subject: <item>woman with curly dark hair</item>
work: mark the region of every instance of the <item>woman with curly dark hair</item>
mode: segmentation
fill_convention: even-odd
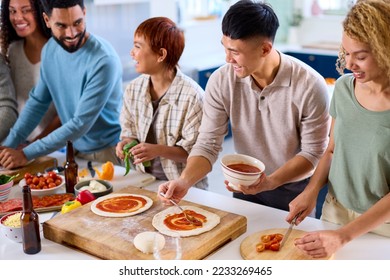
[[[51,36],[50,29],[47,28],[42,15],[43,9],[39,0],[1,0],[1,6],[0,41],[1,53],[6,57],[9,62],[11,70],[11,74],[15,89],[18,105],[19,114],[22,111],[29,96],[29,92],[39,79],[39,72],[42,49]],[[51,108],[42,120],[40,124],[31,134],[27,140],[31,142],[46,135],[60,125],[55,108],[51,104]]]
[[[1,45],[1,53],[7,56],[8,49],[10,44],[15,41],[26,39],[27,47],[32,43],[23,33],[21,33],[14,28],[10,16],[16,12],[12,5],[19,3],[24,3],[22,11],[21,9],[22,14],[29,14],[34,20],[31,30],[35,31],[34,35],[38,35],[37,36],[34,41],[42,41],[45,43],[51,35],[50,29],[46,27],[45,23],[42,16],[43,9],[40,1],[30,0],[23,1],[1,0],[1,18],[0,27],[2,31],[0,37]],[[11,8],[10,5],[11,1],[12,3]]]

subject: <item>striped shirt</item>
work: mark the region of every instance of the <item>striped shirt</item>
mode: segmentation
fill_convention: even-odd
[[[150,75],[143,74],[130,82],[125,91],[123,101],[123,106],[121,111],[120,120],[122,130],[120,137],[122,139],[126,137],[137,139],[140,142],[145,142],[151,126],[154,120],[156,139],[158,144],[169,146],[180,146],[189,153],[196,141],[198,135],[198,131],[201,123],[204,91],[197,83],[177,69],[176,75],[171,85],[159,103],[158,112],[153,121],[153,107],[150,92]],[[160,158],[161,164],[167,178],[171,180],[178,178],[185,167],[185,164],[164,158]],[[205,178],[195,185],[197,187],[207,189],[207,178]]]

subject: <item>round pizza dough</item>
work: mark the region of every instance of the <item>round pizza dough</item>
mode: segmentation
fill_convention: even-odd
[[[202,228],[198,228],[191,230],[181,231],[168,229],[168,227],[164,225],[164,220],[166,216],[182,212],[177,207],[173,206],[158,213],[153,217],[152,224],[160,233],[170,236],[175,237],[186,237],[198,235],[211,230],[220,223],[220,217],[213,213],[197,207],[193,206],[180,206],[184,209],[192,210],[198,213],[203,215],[207,218],[207,222],[203,224]]]
[[[148,254],[153,253],[154,249],[154,246],[156,246],[156,249],[159,251],[164,248],[165,244],[165,237],[157,232],[149,231],[144,232],[140,233],[135,237],[133,242],[135,247],[142,252],[146,254]]]
[[[148,197],[143,195],[133,194],[121,193],[123,194],[111,194],[101,197],[100,197],[94,201],[91,205],[91,211],[96,214],[100,216],[107,217],[125,217],[135,215],[143,212],[147,210],[152,206],[153,202],[153,200]],[[99,202],[115,197],[119,197],[122,196],[133,196],[140,197],[144,198],[147,202],[144,206],[137,210],[132,212],[120,213],[109,212],[100,210],[96,206]]]

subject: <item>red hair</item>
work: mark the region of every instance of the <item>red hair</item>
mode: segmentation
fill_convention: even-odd
[[[185,45],[184,32],[179,28],[176,25],[173,21],[168,18],[164,17],[154,17],[146,20],[139,25],[135,31],[135,36],[144,36],[147,42],[148,41],[153,52],[160,55],[160,49],[163,48],[167,50],[167,55],[164,61],[167,68],[170,69],[174,69],[177,65],[180,58],[183,52]]]

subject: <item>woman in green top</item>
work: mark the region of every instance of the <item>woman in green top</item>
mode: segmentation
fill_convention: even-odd
[[[316,198],[322,186],[328,183],[329,191],[324,204],[321,219],[342,225],[339,229],[331,231],[319,231],[309,233],[296,241],[295,245],[306,253],[314,257],[330,256],[348,242],[368,232],[372,232],[390,237],[390,58],[388,51],[390,36],[388,29],[390,25],[390,2],[383,0],[360,1],[351,9],[343,23],[344,30],[338,64],[340,75],[346,67],[352,72],[339,78],[336,84],[330,109],[332,122],[329,146],[304,192],[290,203],[290,212],[286,219],[290,223],[296,214],[302,212],[297,221],[298,225],[311,211],[315,205]]]

